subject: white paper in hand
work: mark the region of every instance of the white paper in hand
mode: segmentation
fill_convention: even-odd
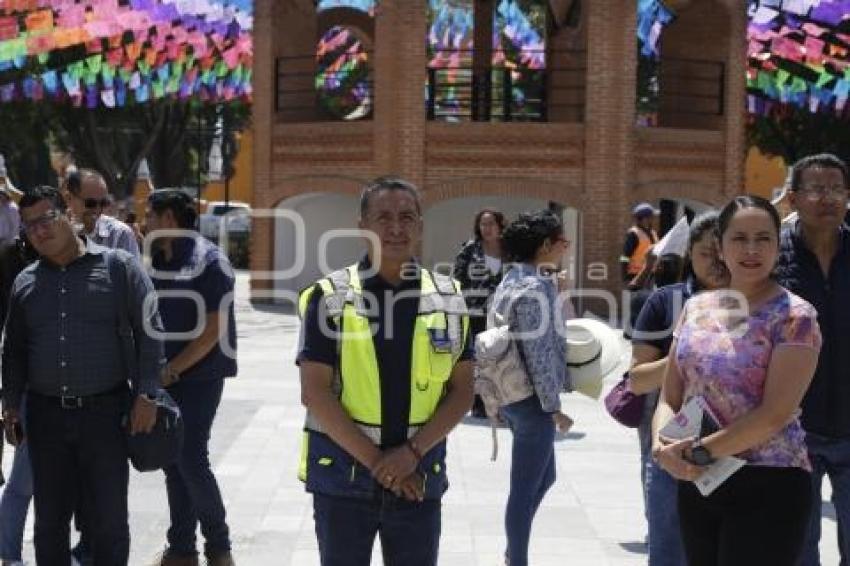
[[[653,246],[652,250],[653,256],[660,257],[667,254],[674,254],[682,257],[686,256],[690,230],[687,218],[683,216],[664,236],[658,243]]]
[[[718,420],[702,396],[694,396],[682,408],[659,432],[660,436],[673,440],[682,440],[690,438],[704,438],[720,429]],[[704,473],[694,482],[702,495],[707,496],[711,493],[733,474],[746,464],[745,460],[731,456],[717,459],[714,463],[707,467]]]

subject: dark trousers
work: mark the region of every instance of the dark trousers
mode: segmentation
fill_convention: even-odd
[[[800,468],[781,468],[744,466],[708,497],[702,496],[692,482],[678,482],[679,512],[685,553],[690,566],[751,566],[756,565],[795,566],[802,552],[811,506],[811,475]]]
[[[322,566],[368,566],[371,562],[372,549],[376,534],[380,535],[384,566],[435,566],[437,562],[441,524],[441,504],[439,500],[426,500],[420,503],[407,501],[386,490],[376,489],[375,497],[370,500],[347,498],[314,494],[314,518]]]
[[[127,496],[129,474],[125,430],[122,422],[127,411],[129,400],[127,391],[100,398],[95,408],[62,409],[57,399],[30,393],[27,399],[26,425],[33,476],[35,519],[35,541],[36,561],[41,566],[70,566],[70,520],[84,492],[87,498],[86,507],[89,511],[85,525],[87,538],[91,541],[93,564],[97,566],[124,566],[128,563],[130,538],[128,522]]]
[[[208,447],[212,425],[222,396],[224,379],[209,381],[180,382],[167,389],[180,408],[184,422],[184,441],[183,452],[177,463],[165,469],[167,493],[169,503],[171,524],[167,534],[170,556],[192,556],[196,554],[196,531],[199,522],[206,542],[205,554],[212,555],[229,551],[231,547],[225,509],[217,482],[210,465]]]

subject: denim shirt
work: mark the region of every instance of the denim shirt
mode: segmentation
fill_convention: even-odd
[[[567,352],[565,322],[557,303],[557,291],[554,281],[550,278],[540,275],[534,266],[527,264],[514,264],[506,274],[495,292],[490,315],[491,320],[494,312],[502,316],[510,326],[526,369],[542,408],[546,412],[558,412],[561,406],[559,393],[571,390],[567,366]]]

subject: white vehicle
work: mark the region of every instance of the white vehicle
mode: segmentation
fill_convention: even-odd
[[[223,221],[229,235],[250,233],[251,224],[251,208],[247,203],[236,201],[230,201],[226,203],[222,201],[213,201],[208,203],[206,213],[201,215],[199,221],[199,231],[205,237],[217,240],[220,236],[222,223]]]

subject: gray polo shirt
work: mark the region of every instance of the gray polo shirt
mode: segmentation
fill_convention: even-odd
[[[110,250],[86,240],[86,252],[66,267],[58,267],[41,258],[20,273],[13,284],[2,352],[2,376],[5,407],[19,408],[21,395],[26,390],[49,396],[86,396],[110,391],[127,382],[128,377],[119,332],[119,308],[128,309],[128,320],[135,336],[137,379],[132,385],[135,393],[153,393],[158,385],[164,356],[162,342],[145,333],[145,319],[149,328],[163,332],[155,301],[144,304],[146,295],[154,292],[151,281],[138,263],[122,250]],[[106,254],[120,254],[127,271],[127,282],[117,289],[110,276]],[[119,297],[118,289],[126,287],[129,297]]]

